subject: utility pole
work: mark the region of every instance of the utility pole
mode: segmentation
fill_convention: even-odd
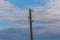
[[[32,11],[33,10],[29,9],[29,13],[30,25],[30,36],[31,40],[33,40],[33,36],[32,25],[32,13],[31,15]]]

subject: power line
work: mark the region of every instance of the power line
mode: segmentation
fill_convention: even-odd
[[[0,9],[0,11],[19,11],[24,12],[28,12],[27,8],[26,10],[22,10],[12,9]],[[37,10],[36,10],[33,12],[42,12]]]

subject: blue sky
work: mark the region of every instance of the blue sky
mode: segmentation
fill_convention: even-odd
[[[12,4],[18,8],[28,8],[30,6],[46,6],[47,5],[45,1],[41,0],[5,0],[11,2]]]
[[[38,39],[41,39],[39,37],[42,36],[42,40],[44,40],[45,37],[48,40],[50,38],[52,39],[52,37],[51,36],[53,36],[54,39],[54,35],[56,37],[56,39],[60,40],[58,39],[60,36],[57,35],[60,35],[60,19],[59,18],[60,18],[60,0],[0,0],[0,8],[1,10],[0,10],[0,28],[3,28],[4,29],[5,28],[11,27],[12,28],[14,27],[14,28],[17,27],[17,28],[20,28],[23,29],[24,31],[25,29],[28,30],[29,29],[29,18],[28,17],[29,17],[28,8],[32,8],[33,12],[32,12],[32,19],[35,21],[33,22],[33,31],[34,31],[34,36],[37,36]],[[55,34],[53,35],[53,34]],[[40,35],[38,36],[38,35]],[[50,36],[50,35],[52,35]],[[27,8],[27,9],[26,8]],[[23,10],[22,10],[23,9]],[[25,9],[26,9],[26,10]],[[24,33],[24,32],[23,33]],[[48,34],[48,35],[47,35]],[[56,36],[57,36],[57,37]],[[57,37],[58,37],[58,38]]]
[[[1,27],[8,26],[6,27],[10,26],[14,27],[17,26],[17,23],[9,21],[0,21],[0,27],[3,26]]]

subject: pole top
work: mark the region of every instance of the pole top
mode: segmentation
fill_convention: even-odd
[[[30,7],[29,10],[29,11],[33,12],[33,9],[32,11]]]

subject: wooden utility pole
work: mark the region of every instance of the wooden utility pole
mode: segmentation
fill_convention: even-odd
[[[33,10],[29,9],[29,13],[30,25],[30,36],[31,40],[33,40],[33,36],[32,25],[32,13],[31,15],[32,11]]]

